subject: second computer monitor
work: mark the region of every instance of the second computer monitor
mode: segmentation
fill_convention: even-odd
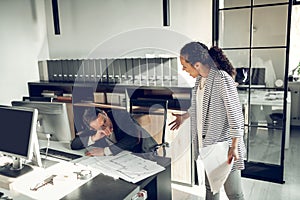
[[[36,126],[38,115],[38,111],[35,109],[15,107],[0,106],[0,119],[1,123],[0,138],[0,154],[4,154],[5,156],[12,157],[12,164],[6,165],[0,167],[0,174],[11,177],[17,177],[32,170],[30,166],[24,165],[24,160],[30,160],[34,162],[39,166],[43,166],[42,165],[38,149],[38,142],[36,134]]]
[[[60,102],[48,102],[26,101],[12,101],[12,106],[16,106],[34,108],[38,109],[38,114],[37,131],[39,139],[46,139],[46,135],[49,134],[51,135],[51,140],[65,142],[70,142],[72,138],[71,130],[67,110],[66,103]]]
[[[265,68],[251,68],[251,70],[250,72],[250,68],[236,68],[236,73],[235,80],[238,84],[239,82],[239,86],[245,85],[249,85],[250,84],[256,86],[262,86],[264,87],[266,83],[265,82]],[[251,77],[251,84],[250,81],[250,75]]]

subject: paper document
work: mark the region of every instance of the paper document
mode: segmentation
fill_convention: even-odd
[[[133,154],[129,152],[122,152],[114,156],[89,157],[85,157],[79,160],[79,164],[87,166],[93,168],[99,172],[105,175],[110,176],[116,179],[121,178],[129,182],[135,183],[164,170],[165,168],[159,165],[155,162],[142,158]]]
[[[43,168],[36,168],[32,171],[18,178],[12,183],[10,185],[10,190],[14,196],[18,196],[19,194],[27,196],[31,199],[56,200],[60,199],[98,175],[98,173],[87,167],[69,162],[62,162],[45,169]],[[87,170],[91,171],[91,177],[84,180],[78,179],[76,173],[82,170]],[[49,177],[53,177],[53,180],[47,184],[44,184]]]
[[[210,184],[211,190],[213,194],[217,193],[225,182],[231,170],[233,164],[233,160],[230,165],[227,163],[228,155],[228,151],[229,147],[228,142],[224,141],[226,142],[220,142],[200,149],[200,152],[199,159],[203,162],[204,168],[206,172],[208,180]]]

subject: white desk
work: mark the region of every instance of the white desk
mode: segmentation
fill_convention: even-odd
[[[31,166],[33,170],[27,173],[16,178],[7,177],[7,176],[0,175],[0,187],[4,192],[6,194],[15,199],[59,199],[63,197],[87,182],[92,178],[98,175],[98,173],[94,171],[92,173],[92,177],[86,180],[77,180],[75,172],[79,172],[87,169],[87,167],[73,164],[73,163],[49,157],[48,156],[47,160],[42,160],[43,167],[39,167],[26,162],[26,164]],[[39,189],[38,191],[31,191],[30,188],[53,174],[58,175],[55,177],[56,183],[55,185]],[[71,150],[68,143],[54,142],[50,142],[49,148],[60,150],[74,154],[83,155],[85,151],[75,151],[77,152]],[[47,141],[39,140],[40,148],[46,147]],[[51,198],[49,197],[45,197],[45,194],[51,194]]]
[[[263,106],[265,105],[274,107],[279,108],[283,110],[283,102],[284,92],[282,91],[271,91],[257,90],[250,94],[250,101],[251,105],[259,105]],[[285,149],[289,149],[290,137],[290,126],[291,106],[291,95],[289,91],[287,97],[286,119],[286,123],[285,132],[286,132],[285,139]],[[249,121],[248,120],[248,116],[249,116],[247,111],[248,105],[248,93],[244,92],[239,92],[240,101],[243,106],[244,106],[245,110],[245,122]]]
[[[96,197],[100,199],[130,199],[138,193],[141,189],[145,189],[148,193],[149,199],[171,199],[171,162],[170,158],[154,156],[146,154],[142,157],[146,159],[151,159],[166,169],[158,173],[136,183],[127,182],[121,179],[114,179],[111,177],[104,175],[86,166],[81,165],[74,161],[75,163],[63,161],[48,168],[44,169],[40,167],[35,167],[34,170],[17,178],[8,183],[10,191],[7,189],[2,189],[6,193],[10,192],[15,200],[42,199],[93,199]],[[48,185],[36,191],[31,191],[29,188],[42,180],[54,174],[59,178],[54,185]],[[84,154],[85,150],[79,151],[72,151],[69,147],[68,143],[51,142],[49,147],[51,148],[81,155]],[[92,171],[92,176],[86,180],[79,180],[73,176],[75,172],[82,170],[82,167],[85,168],[87,167]],[[47,145],[47,141],[39,141],[41,148],[45,147]],[[0,176],[0,180],[8,179],[8,177]]]

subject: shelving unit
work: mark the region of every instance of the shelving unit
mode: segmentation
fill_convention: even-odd
[[[29,97],[42,97],[43,90],[56,91],[62,91],[63,94],[72,94],[72,103],[94,103],[94,93],[113,93],[125,95],[125,90],[129,88],[134,91],[138,91],[138,94],[135,95],[135,98],[156,99],[161,99],[168,100],[168,109],[179,110],[187,110],[190,106],[191,88],[185,87],[180,87],[174,86],[170,87],[156,86],[142,86],[128,85],[96,83],[78,83],[56,82],[51,82],[42,81],[38,82],[29,82],[28,85]],[[106,105],[111,103],[105,99],[105,100]]]
[[[106,99],[106,93],[120,94],[124,96],[126,90],[134,93],[130,98],[146,100],[168,100],[168,120],[165,124],[169,124],[174,119],[171,113],[174,112],[186,111],[190,107],[191,93],[191,88],[175,86],[171,87],[152,86],[127,85],[103,83],[80,83],[56,82],[41,81],[37,82],[29,82],[28,85],[29,97],[42,97],[43,90],[61,91],[62,94],[72,94],[72,100],[67,102],[72,121],[70,123],[74,125],[74,132],[83,129],[81,116],[86,107],[98,107],[102,109],[126,109],[126,105],[117,105],[110,103],[105,99],[103,103],[94,102],[94,93],[103,93]],[[169,155],[173,158],[172,167],[174,173],[172,173],[172,181],[179,183],[192,184],[192,161],[190,145],[190,138],[188,137],[189,127],[188,119],[187,121],[180,130],[172,131],[166,128],[166,137],[168,141],[172,141],[172,147],[168,155]],[[156,116],[147,116],[136,120],[144,124],[145,128],[149,128],[150,132],[153,128],[150,122],[156,122],[152,125],[158,126]],[[187,134],[178,134],[182,132]],[[58,97],[53,100],[57,101]],[[180,171],[180,173],[176,173],[176,171]]]

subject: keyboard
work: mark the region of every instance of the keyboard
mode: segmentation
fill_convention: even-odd
[[[48,147],[48,151],[47,156],[64,160],[69,161],[80,158],[81,157],[83,156],[80,155],[69,153],[62,151],[49,148]],[[46,155],[46,148],[42,148],[41,150],[40,148],[40,154],[42,155]]]

